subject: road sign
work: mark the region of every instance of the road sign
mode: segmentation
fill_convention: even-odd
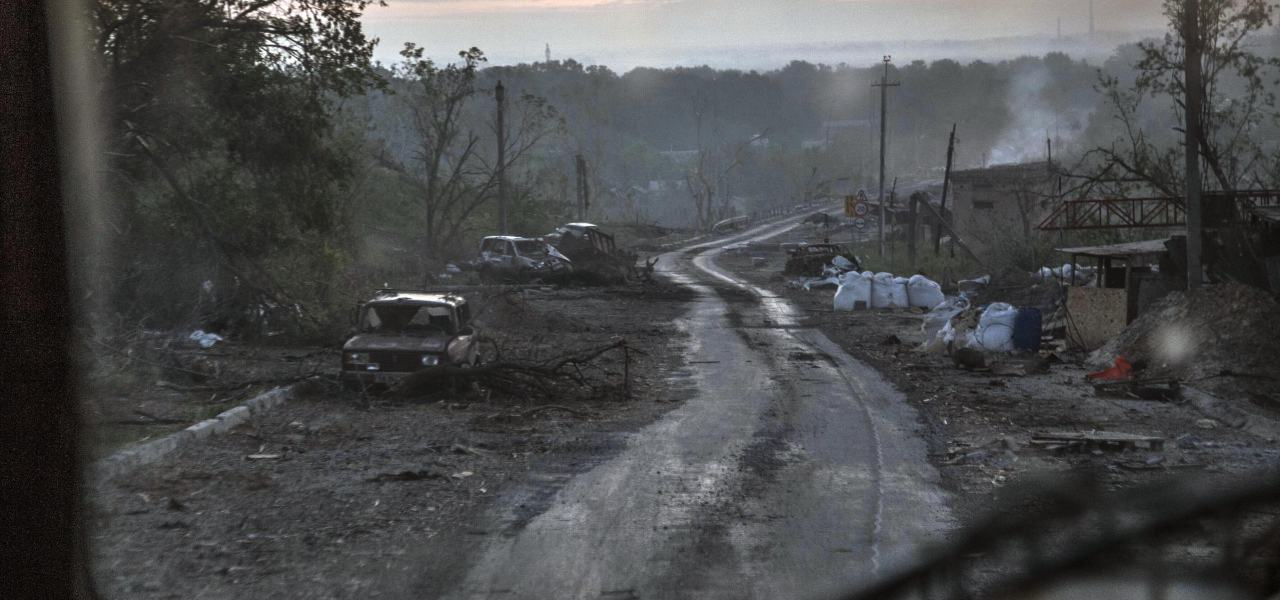
[[[854,207],[854,216],[859,217],[866,217],[870,211],[869,205],[865,202],[857,202]]]
[[[865,218],[855,218],[853,224],[857,229],[861,230],[865,228],[867,224]]]

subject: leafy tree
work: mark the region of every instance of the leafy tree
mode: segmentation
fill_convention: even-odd
[[[107,143],[114,195],[120,203],[111,223],[119,239],[114,295],[117,307],[169,323],[192,318],[224,322],[249,316],[256,319],[271,307],[283,310],[300,299],[323,301],[343,257],[335,248],[346,230],[357,166],[349,158],[356,145],[349,135],[332,127],[332,101],[378,83],[369,62],[375,41],[365,37],[359,20],[368,0],[101,0],[94,4],[96,44],[105,69],[102,81],[110,132]]]
[[[1258,34],[1273,27],[1277,5],[1266,0],[1200,0],[1201,43],[1203,48],[1203,93],[1202,135],[1197,144],[1212,177],[1208,185],[1227,191],[1260,181],[1276,172],[1275,159],[1265,152],[1262,143],[1279,118],[1275,95],[1277,60],[1256,53],[1250,44]],[[1182,196],[1183,147],[1181,130],[1168,123],[1182,123],[1186,88],[1182,75],[1187,38],[1183,27],[1185,4],[1182,0],[1164,0],[1164,11],[1171,27],[1162,40],[1141,43],[1137,45],[1132,81],[1113,74],[1102,74],[1098,88],[1106,100],[1108,121],[1098,120],[1094,127],[1120,132],[1087,153],[1077,173],[1079,192],[1094,190],[1122,194],[1138,188],[1151,189],[1170,196]]]

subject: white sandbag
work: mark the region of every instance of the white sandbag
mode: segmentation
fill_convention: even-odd
[[[911,307],[916,307],[932,309],[947,301],[940,285],[924,276],[920,275],[914,275],[906,281],[908,302]]]
[[[1007,303],[993,303],[987,307],[980,318],[978,328],[967,336],[967,343],[969,347],[989,352],[1012,352],[1014,348],[1012,339],[1018,310]]]
[[[832,260],[832,266],[833,266],[843,272],[851,270],[855,268],[855,264],[843,256],[836,255]]]
[[[891,308],[910,308],[909,294],[907,289],[908,279],[901,277],[896,277],[892,279],[891,300]]]
[[[893,297],[893,275],[889,273],[883,272],[874,275],[871,291],[871,307],[879,309],[888,308],[892,307]]]
[[[834,297],[833,308],[837,311],[852,311],[856,309],[858,302],[862,302],[865,307],[871,307],[872,283],[872,277],[867,274],[861,274],[851,271],[840,278],[840,285]]]

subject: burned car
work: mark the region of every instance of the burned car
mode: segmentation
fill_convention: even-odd
[[[544,238],[573,262],[575,271],[582,275],[590,274],[603,281],[620,281],[634,275],[637,256],[618,247],[613,236],[604,232],[595,224],[578,222],[565,224]]]
[[[394,290],[379,290],[372,299],[361,304],[356,315],[357,326],[354,335],[343,344],[341,371],[341,382],[349,389],[364,389],[390,386],[411,373],[427,367],[440,365],[457,366],[474,366],[479,362],[477,336],[470,323],[471,311],[466,299],[456,295]]]
[[[512,281],[523,282],[535,280],[552,280],[566,276],[574,271],[572,262],[555,248],[541,239],[510,236],[489,236],[482,239],[480,247],[480,256],[470,265],[479,273],[481,280],[496,281]]]
[[[804,244],[788,249],[788,257],[784,270],[785,275],[815,277],[823,275],[824,268],[835,263],[842,271],[861,270],[860,263],[851,251],[843,245],[828,243]]]

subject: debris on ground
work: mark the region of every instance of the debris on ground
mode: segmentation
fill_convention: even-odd
[[[1089,373],[1086,378],[1092,381],[1121,381],[1128,380],[1132,375],[1133,365],[1122,356],[1117,356],[1114,361],[1114,365],[1106,369],[1100,371]]]
[[[1034,447],[1050,451],[1089,452],[1096,450],[1116,452],[1141,448],[1154,451],[1163,450],[1163,438],[1158,437],[1116,432],[1099,431],[1083,432],[1058,432],[1036,433],[1029,442]]]
[[[1229,283],[1205,286],[1189,292],[1174,292],[1161,299],[1134,321],[1118,336],[1090,355],[1089,364],[1103,365],[1123,356],[1137,369],[1144,366],[1147,377],[1173,377],[1185,382],[1195,381],[1200,388],[1225,398],[1239,397],[1263,404],[1280,405],[1280,397],[1276,396],[1276,357],[1280,355],[1280,337],[1275,319],[1280,318],[1280,304],[1275,297],[1259,289],[1239,284]]]
[[[214,333],[208,332],[201,330],[196,330],[189,335],[188,339],[193,342],[201,348],[206,349],[211,348],[218,343],[224,341],[224,338]]]

